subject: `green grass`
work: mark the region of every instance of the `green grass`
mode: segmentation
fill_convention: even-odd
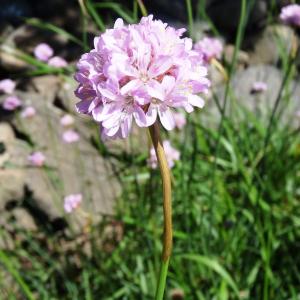
[[[300,129],[292,128],[281,119],[281,113],[287,100],[284,92],[295,73],[291,72],[294,63],[288,55],[282,56],[284,79],[275,104],[266,121],[238,104],[228,117],[225,106],[235,99],[228,81],[225,104],[220,109],[221,123],[208,127],[202,115],[209,113],[205,108],[190,115],[188,125],[180,132],[164,133],[181,152],[181,159],[172,170],[173,180],[174,247],[167,284],[167,296],[173,289],[180,288],[185,292],[185,299],[205,300],[254,299],[272,300],[299,299],[300,287],[300,243]],[[100,224],[93,224],[89,232],[70,236],[63,233],[51,234],[41,227],[38,233],[25,231],[14,226],[14,250],[0,252],[0,299],[78,300],[153,299],[160,265],[162,225],[161,185],[159,171],[150,169],[146,166],[147,153],[142,153],[136,148],[131,154],[113,153],[98,140],[93,145],[99,149],[99,155],[116,160],[121,171],[119,178],[123,189],[114,217],[105,216]],[[97,13],[106,7],[121,15],[121,5],[112,1],[99,5],[88,0],[87,10],[100,29],[104,29],[104,22]],[[243,38],[247,7],[244,2],[236,43],[236,49],[240,47]],[[32,60],[29,56],[23,56],[36,67],[36,74],[52,72],[48,67]],[[136,19],[138,7],[135,1],[133,13],[126,11],[122,15],[130,22]],[[78,44],[85,45],[84,36],[82,41],[65,32],[61,33]],[[59,28],[35,21],[37,25],[60,33]],[[229,67],[229,79],[235,71],[236,51],[232,63]],[[189,7],[189,25],[192,32],[193,22],[192,13]],[[112,234],[107,234],[107,227],[114,229]],[[9,276],[14,284],[7,284]]]

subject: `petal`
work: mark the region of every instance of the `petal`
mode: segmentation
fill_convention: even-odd
[[[106,128],[105,132],[105,136],[106,135],[110,137],[114,136],[118,131],[120,127],[118,126],[114,126],[116,127]]]
[[[194,110],[193,106],[188,103],[186,103],[184,104],[184,108],[188,114],[189,113],[190,113],[194,111]]]
[[[174,129],[175,125],[175,121],[173,116],[169,108],[168,107],[164,107],[160,106],[158,112],[160,119],[161,122],[165,129],[170,130]]]
[[[136,122],[139,127],[145,127],[147,126],[147,122],[145,112],[138,106],[137,105],[133,113],[134,118]]]
[[[205,103],[205,101],[200,97],[196,95],[191,94],[190,96],[189,94],[188,100],[189,104],[190,104],[197,107],[202,108],[204,107]]]
[[[102,123],[103,127],[107,128],[108,129],[112,127],[118,126],[119,128],[120,118],[120,113],[118,112],[114,112],[114,113],[108,116]]]
[[[156,59],[154,63],[150,66],[149,70],[149,74],[151,77],[155,77],[164,73],[170,69],[173,63],[173,61],[171,57],[167,56],[161,56],[157,59]]]
[[[149,126],[153,125],[157,118],[157,107],[155,107],[152,105],[150,105],[146,114],[147,127],[148,126]]]
[[[114,29],[119,29],[123,27],[124,25],[123,19],[122,18],[118,18],[115,22],[114,25]]]
[[[107,89],[103,88],[99,86],[97,88],[100,93],[102,97],[109,99],[113,101],[116,100],[116,94],[115,94],[111,91]]]
[[[152,80],[147,86],[147,91],[149,95],[153,98],[160,99],[158,100],[164,101],[165,97],[165,94],[161,84],[159,84],[156,80]]]
[[[136,79],[130,81],[121,88],[121,94],[124,95],[131,91],[137,90],[142,84],[142,82],[140,80]]]
[[[76,104],[76,109],[78,113],[88,114],[89,112],[89,106],[90,106],[92,101],[88,100],[83,100],[77,103]]]
[[[128,115],[123,121],[120,127],[121,131],[121,134],[123,138],[126,138],[129,134],[131,130],[132,124],[132,115]]]
[[[175,84],[175,78],[172,76],[164,76],[163,80],[162,81],[162,86],[166,93],[166,94],[170,93],[173,88],[174,88]]]

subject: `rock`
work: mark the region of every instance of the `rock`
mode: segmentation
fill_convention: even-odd
[[[9,157],[9,154],[8,149],[13,142],[14,142],[15,138],[13,130],[9,124],[7,123],[0,123],[0,168],[4,166],[4,164],[8,161]]]
[[[0,169],[0,212],[4,210],[7,204],[11,201],[20,201],[24,196],[24,188],[25,174],[23,170],[11,169]]]
[[[280,55],[282,51],[289,53],[295,40],[296,36],[292,28],[288,26],[282,25],[270,25],[263,31],[261,35],[257,37],[253,40],[249,40],[249,43],[255,46],[249,54],[250,58],[250,64],[271,64],[276,65],[280,59]]]
[[[60,98],[56,94],[60,84],[53,75],[34,80],[28,92],[17,91],[17,95],[22,99],[25,106],[30,105],[36,108],[36,115],[29,119],[17,118],[12,120],[13,125],[21,137],[30,137],[30,140],[24,140],[16,139],[16,144],[10,150],[10,163],[21,169],[20,173],[27,174],[23,180],[23,185],[27,186],[39,210],[45,213],[51,222],[60,218],[64,217],[63,200],[66,195],[76,193],[83,193],[83,209],[92,214],[94,221],[98,220],[101,213],[111,214],[114,202],[119,193],[120,188],[109,162],[102,158],[97,151],[91,144],[91,137],[98,135],[97,128],[91,120],[87,121],[78,114],[74,115],[75,121],[74,129],[81,135],[79,143],[67,144],[63,142],[62,135],[65,130],[60,124],[60,119],[67,111],[66,105],[57,103]],[[46,168],[31,167],[27,161],[27,157],[32,150],[44,152],[46,159]],[[77,102],[71,90],[72,102]],[[9,170],[5,169],[3,173],[8,174]],[[78,224],[78,219],[73,221]],[[70,215],[71,221],[74,216]]]
[[[248,53],[242,50],[239,50],[237,54],[237,69],[243,69],[248,66],[249,62],[249,57]],[[235,49],[234,45],[229,44],[224,47],[224,59],[229,65],[232,61],[234,53],[234,49]]]
[[[32,216],[28,213],[28,211],[23,208],[16,208],[11,211],[11,216],[12,216],[17,227],[23,230],[30,231],[34,231],[38,228],[37,227]]]
[[[278,95],[281,84],[283,80],[283,75],[281,71],[275,67],[270,65],[259,65],[255,66],[251,66],[244,70],[240,70],[233,75],[231,86],[230,95],[228,95],[226,112],[230,115],[231,105],[246,108],[254,113],[267,126],[270,116],[271,111],[273,108]],[[282,118],[280,124],[284,125],[299,126],[299,120],[294,113],[300,109],[299,97],[300,93],[300,85],[295,81],[290,83],[288,90],[290,102],[289,100],[288,104],[284,98],[281,100],[278,112],[282,110]],[[201,116],[207,124],[207,126],[217,127],[220,121],[220,114],[214,101],[211,98],[207,103],[205,111]],[[251,92],[253,83],[257,81],[262,81],[266,83],[268,87],[267,91],[255,94]],[[221,105],[223,105],[225,85],[213,87],[215,95],[216,94]]]

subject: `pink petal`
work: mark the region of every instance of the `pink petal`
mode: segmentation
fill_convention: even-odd
[[[165,129],[170,130],[174,129],[175,125],[175,121],[173,116],[169,108],[160,106],[158,112],[160,119],[161,122]]]
[[[147,126],[147,122],[145,113],[138,105],[135,109],[135,111],[133,113],[134,118],[136,122],[139,127],[145,127]]]
[[[146,114],[147,127],[148,126],[149,126],[153,125],[157,118],[157,108],[150,104],[150,105]]]
[[[156,77],[164,73],[170,69],[173,63],[173,61],[171,57],[167,56],[162,56],[157,59],[156,58],[154,65],[153,63],[149,69],[149,73],[151,77]]]
[[[135,79],[130,81],[122,87],[121,90],[120,89],[122,95],[124,95],[131,91],[134,91],[138,89],[142,84],[141,80]]]
[[[194,106],[201,108],[203,108],[205,104],[205,101],[200,97],[196,95],[189,95],[188,100],[189,103]]]

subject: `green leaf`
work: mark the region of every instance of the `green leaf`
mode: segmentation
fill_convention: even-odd
[[[217,273],[232,289],[235,293],[238,298],[240,298],[239,293],[239,291],[236,284],[228,272],[222,267],[218,261],[212,258],[205,256],[193,254],[187,254],[178,256],[180,258],[185,259],[199,263],[201,265],[203,265]]]

